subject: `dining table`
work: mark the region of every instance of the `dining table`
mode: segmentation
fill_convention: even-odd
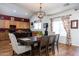
[[[26,45],[27,47],[27,45],[31,46],[31,49],[32,55],[35,55],[35,50],[36,51],[38,51],[40,44],[40,40],[41,40],[43,36],[32,36],[34,37],[30,37],[18,38],[18,41],[24,45]],[[53,47],[54,50],[52,51],[55,51],[55,49]],[[37,53],[39,52],[36,52]]]
[[[42,36],[34,36],[32,37],[28,37],[22,38],[18,38],[18,41],[22,44],[27,46],[27,45],[31,46],[31,51],[33,56],[34,55],[34,51],[39,48],[39,43],[41,39]]]

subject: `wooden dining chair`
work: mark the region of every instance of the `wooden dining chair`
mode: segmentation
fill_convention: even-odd
[[[51,50],[53,55],[54,53],[55,55],[55,41],[56,35],[50,35],[49,37],[49,41],[48,50]]]
[[[45,54],[48,55],[48,49],[47,51],[48,47],[48,43],[49,39],[48,41],[49,37],[48,36],[45,36],[41,37],[41,39],[39,43],[39,55],[43,54],[41,53],[45,51]]]
[[[59,38],[60,34],[56,34],[55,43],[55,45],[57,49],[58,52],[59,50]]]
[[[34,36],[32,37],[30,37],[32,42],[31,41],[32,53],[33,57],[34,55],[38,55],[38,51],[37,53],[38,49],[38,38]]]

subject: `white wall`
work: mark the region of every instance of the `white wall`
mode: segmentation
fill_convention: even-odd
[[[79,21],[79,11],[76,11],[72,9],[73,10],[69,10],[59,14],[54,15],[50,17],[46,17],[43,19],[42,20],[42,25],[43,26],[43,23],[48,23],[48,27],[49,25],[48,30],[49,34],[52,34],[50,26],[50,18],[57,17],[57,16],[61,16],[71,14],[73,15],[70,17],[70,20],[77,20],[78,19]],[[71,33],[72,45],[76,45],[79,46],[79,35],[78,37],[79,33],[79,28],[77,29],[71,29]],[[66,43],[66,38],[63,36],[60,37],[60,42],[62,43]],[[31,20],[32,21],[36,18],[32,17]],[[41,29],[43,32],[44,28],[42,27],[42,29]],[[32,29],[33,31],[35,30],[33,29]],[[38,29],[38,31],[39,31],[39,30]]]

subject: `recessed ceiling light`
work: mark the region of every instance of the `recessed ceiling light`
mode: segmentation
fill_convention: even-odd
[[[24,14],[27,15],[27,13]]]
[[[17,10],[13,10],[14,14],[16,11]]]

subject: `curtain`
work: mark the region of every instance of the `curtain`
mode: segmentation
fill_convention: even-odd
[[[64,29],[65,29],[67,34],[66,37],[66,41],[67,45],[69,45],[70,47],[71,43],[71,36],[70,23],[70,16],[68,15],[64,16],[62,16],[61,19],[63,23]]]

